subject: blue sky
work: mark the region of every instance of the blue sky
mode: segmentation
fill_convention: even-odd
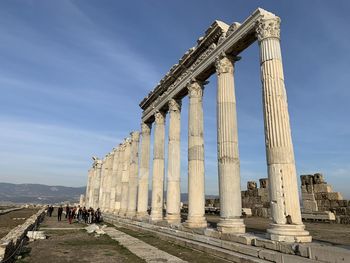
[[[214,1],[115,1],[79,0],[75,1],[25,0],[1,0],[0,5],[0,181],[18,183],[39,183],[59,185],[78,186],[86,184],[87,171],[91,163],[91,156],[96,155],[102,157],[133,130],[139,129],[141,112],[138,104],[170,68],[189,49],[216,18],[230,24],[235,21],[241,22],[259,6],[280,16],[282,20],[281,39],[286,84],[298,175],[309,173],[322,172],[337,191],[342,191],[346,197],[350,197],[348,186],[350,182],[350,124],[349,120],[350,107],[349,72],[350,58],[349,1],[337,1],[337,5],[329,1]],[[242,60],[237,63],[235,77],[238,117],[242,183],[244,189],[247,181],[267,176],[264,144],[261,87],[259,76],[258,45],[254,44],[241,54]],[[215,105],[216,76],[212,76],[204,92],[205,149],[206,173],[206,194],[217,194],[216,130]],[[183,100],[182,121],[182,191],[187,192],[187,97]]]

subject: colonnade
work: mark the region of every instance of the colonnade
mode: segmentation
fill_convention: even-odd
[[[180,166],[181,162],[180,145],[181,119],[181,101],[184,96],[189,96],[188,121],[188,214],[182,225],[186,228],[207,228],[207,222],[205,216],[205,183],[203,125],[203,91],[205,83],[204,79],[192,77],[187,81],[182,95],[170,97],[164,105],[154,110],[150,118],[142,118],[141,129],[141,144],[139,148],[140,132],[132,132],[131,136],[101,160],[95,159],[93,166],[89,171],[89,176],[86,197],[86,206],[100,207],[102,211],[129,218],[154,222],[165,221],[170,224],[181,224],[180,203]],[[259,10],[263,15],[254,26],[255,36],[258,41],[260,52],[260,62],[263,102],[266,153],[270,191],[272,222],[268,231],[271,239],[289,241],[310,241],[308,232],[304,228],[301,218],[295,165],[282,63],[280,44],[280,19],[268,12]],[[245,232],[245,225],[242,218],[240,179],[240,170],[234,72],[239,57],[233,53],[219,52],[211,65],[217,76],[217,140],[220,217],[217,230],[223,233],[241,234]],[[151,212],[148,214],[149,177],[152,170],[152,181]],[[168,152],[165,156],[166,114],[169,114]],[[154,128],[153,161],[150,160],[151,138],[151,130]],[[165,178],[167,186],[166,201],[163,195]],[[165,171],[165,158],[167,158],[167,170]],[[226,27],[226,37],[230,36]],[[166,202],[166,209],[164,214],[164,201]]]

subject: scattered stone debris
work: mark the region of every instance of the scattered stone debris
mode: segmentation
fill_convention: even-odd
[[[104,230],[102,230],[108,226],[106,225],[99,226],[96,224],[92,224],[84,228],[89,234],[95,232],[97,236],[105,234]]]
[[[39,239],[46,239],[46,234],[45,236],[44,231],[28,231],[27,234],[28,239],[29,237],[29,241],[33,241]]]

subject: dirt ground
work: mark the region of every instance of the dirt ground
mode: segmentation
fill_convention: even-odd
[[[28,218],[34,214],[39,210],[35,208],[23,208],[23,209],[7,213],[8,214],[0,215],[0,238],[4,237],[10,230],[18,225],[23,224],[27,218]],[[14,219],[14,218],[18,218],[19,219]]]
[[[76,222],[70,225],[64,218],[58,223],[55,211],[54,212],[53,217],[46,217],[41,226],[41,228],[45,228],[46,240],[38,240],[29,243],[24,247],[20,256],[22,257],[15,262],[20,263],[48,263],[46,262],[55,263],[77,262],[112,263],[133,262],[137,263],[145,262],[133,254],[128,250],[118,244],[118,242],[113,240],[106,235],[104,235],[97,237],[93,234],[89,234],[81,228],[85,226]],[[50,230],[50,228],[59,228],[59,230]]]
[[[306,230],[308,230],[312,236],[314,241],[330,243],[332,245],[338,246],[350,249],[350,225],[330,223],[325,223],[303,222],[306,226]],[[244,219],[247,228],[247,232],[260,233],[265,233],[270,221],[269,219],[257,217],[250,217]],[[207,219],[211,226],[215,227],[219,220],[219,216],[210,215],[206,215]]]

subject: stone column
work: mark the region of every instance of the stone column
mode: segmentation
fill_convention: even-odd
[[[307,242],[312,241],[302,222],[298,192],[297,179],[290,125],[283,71],[280,44],[280,18],[273,16],[268,16],[260,20],[256,30],[260,51],[260,63],[263,93],[264,118],[266,151],[271,202],[271,209],[273,221],[267,231],[272,240],[291,242]]]
[[[114,213],[115,211],[116,192],[117,178],[118,171],[119,167],[118,168],[119,154],[119,148],[116,148],[114,152],[114,156],[112,161],[113,163],[112,168],[111,183],[110,198],[109,211]]]
[[[152,207],[150,219],[153,221],[159,221],[163,219],[163,202],[164,180],[164,150],[165,128],[165,113],[161,112],[157,112],[155,115],[155,125],[154,142],[153,165],[152,191]]]
[[[91,182],[92,178],[93,168],[90,168],[88,171],[88,178],[87,182],[86,191],[84,198],[84,202],[85,206],[89,206],[89,202],[91,198],[90,197],[89,195],[91,186]]]
[[[245,226],[241,217],[242,213],[242,207],[240,183],[240,167],[238,145],[238,135],[235,92],[234,83],[234,68],[233,59],[225,55],[217,59],[216,64],[216,69],[218,78],[217,97],[217,136],[218,158],[219,191],[220,197],[220,220],[218,224],[218,230],[224,233],[245,233]]]
[[[166,219],[168,223],[173,224],[177,224],[181,223],[180,208],[180,194],[180,148],[181,114],[181,101],[177,101],[173,99],[169,101],[169,131],[168,154],[168,159],[167,182],[167,194]]]
[[[124,157],[125,145],[123,144],[119,144],[119,148],[118,146],[119,152],[118,164],[116,184],[115,203],[115,208],[114,213],[117,214],[118,214],[121,207],[121,201],[122,183],[123,165]]]
[[[93,205],[94,201],[94,191],[96,180],[95,178],[96,176],[94,164],[96,162],[94,161],[91,168],[91,176],[89,190],[89,198],[88,202],[85,202],[84,206],[89,207]]]
[[[125,145],[124,159],[123,163],[122,182],[121,202],[121,207],[118,215],[121,216],[125,216],[126,214],[127,209],[128,205],[128,192],[129,188],[128,186],[129,182],[130,164],[130,154],[131,142],[130,138],[127,138],[124,143]]]
[[[105,178],[105,174],[106,158],[104,158],[101,162],[101,177],[99,193],[99,202],[98,207],[102,210],[103,210],[103,206],[104,204],[103,199],[104,201],[104,196]]]
[[[139,137],[139,131],[135,131],[130,134],[131,136],[131,145],[130,166],[129,185],[128,196],[128,200],[127,217],[133,218],[136,214],[137,196],[138,174],[138,159]]]
[[[142,139],[141,144],[140,168],[140,173],[138,191],[137,218],[143,219],[148,217],[147,207],[148,209],[148,190],[149,192],[148,185],[150,165],[150,142],[151,124],[147,123],[142,123],[141,126]]]
[[[204,151],[203,128],[203,111],[202,102],[203,88],[202,83],[195,81],[188,84],[189,102],[188,133],[188,216],[185,226],[192,228],[205,228],[207,224],[205,217],[205,186],[204,163]]]
[[[99,200],[99,196],[101,184],[101,173],[102,161],[98,159],[96,159],[94,165],[94,174],[95,172],[94,179],[94,184],[93,201],[92,206],[95,210],[100,207]]]
[[[106,182],[105,191],[105,202],[104,209],[106,212],[110,212],[110,198],[111,192],[112,174],[113,166],[114,152],[112,152],[108,154],[107,159],[107,168],[106,166],[107,172]]]

